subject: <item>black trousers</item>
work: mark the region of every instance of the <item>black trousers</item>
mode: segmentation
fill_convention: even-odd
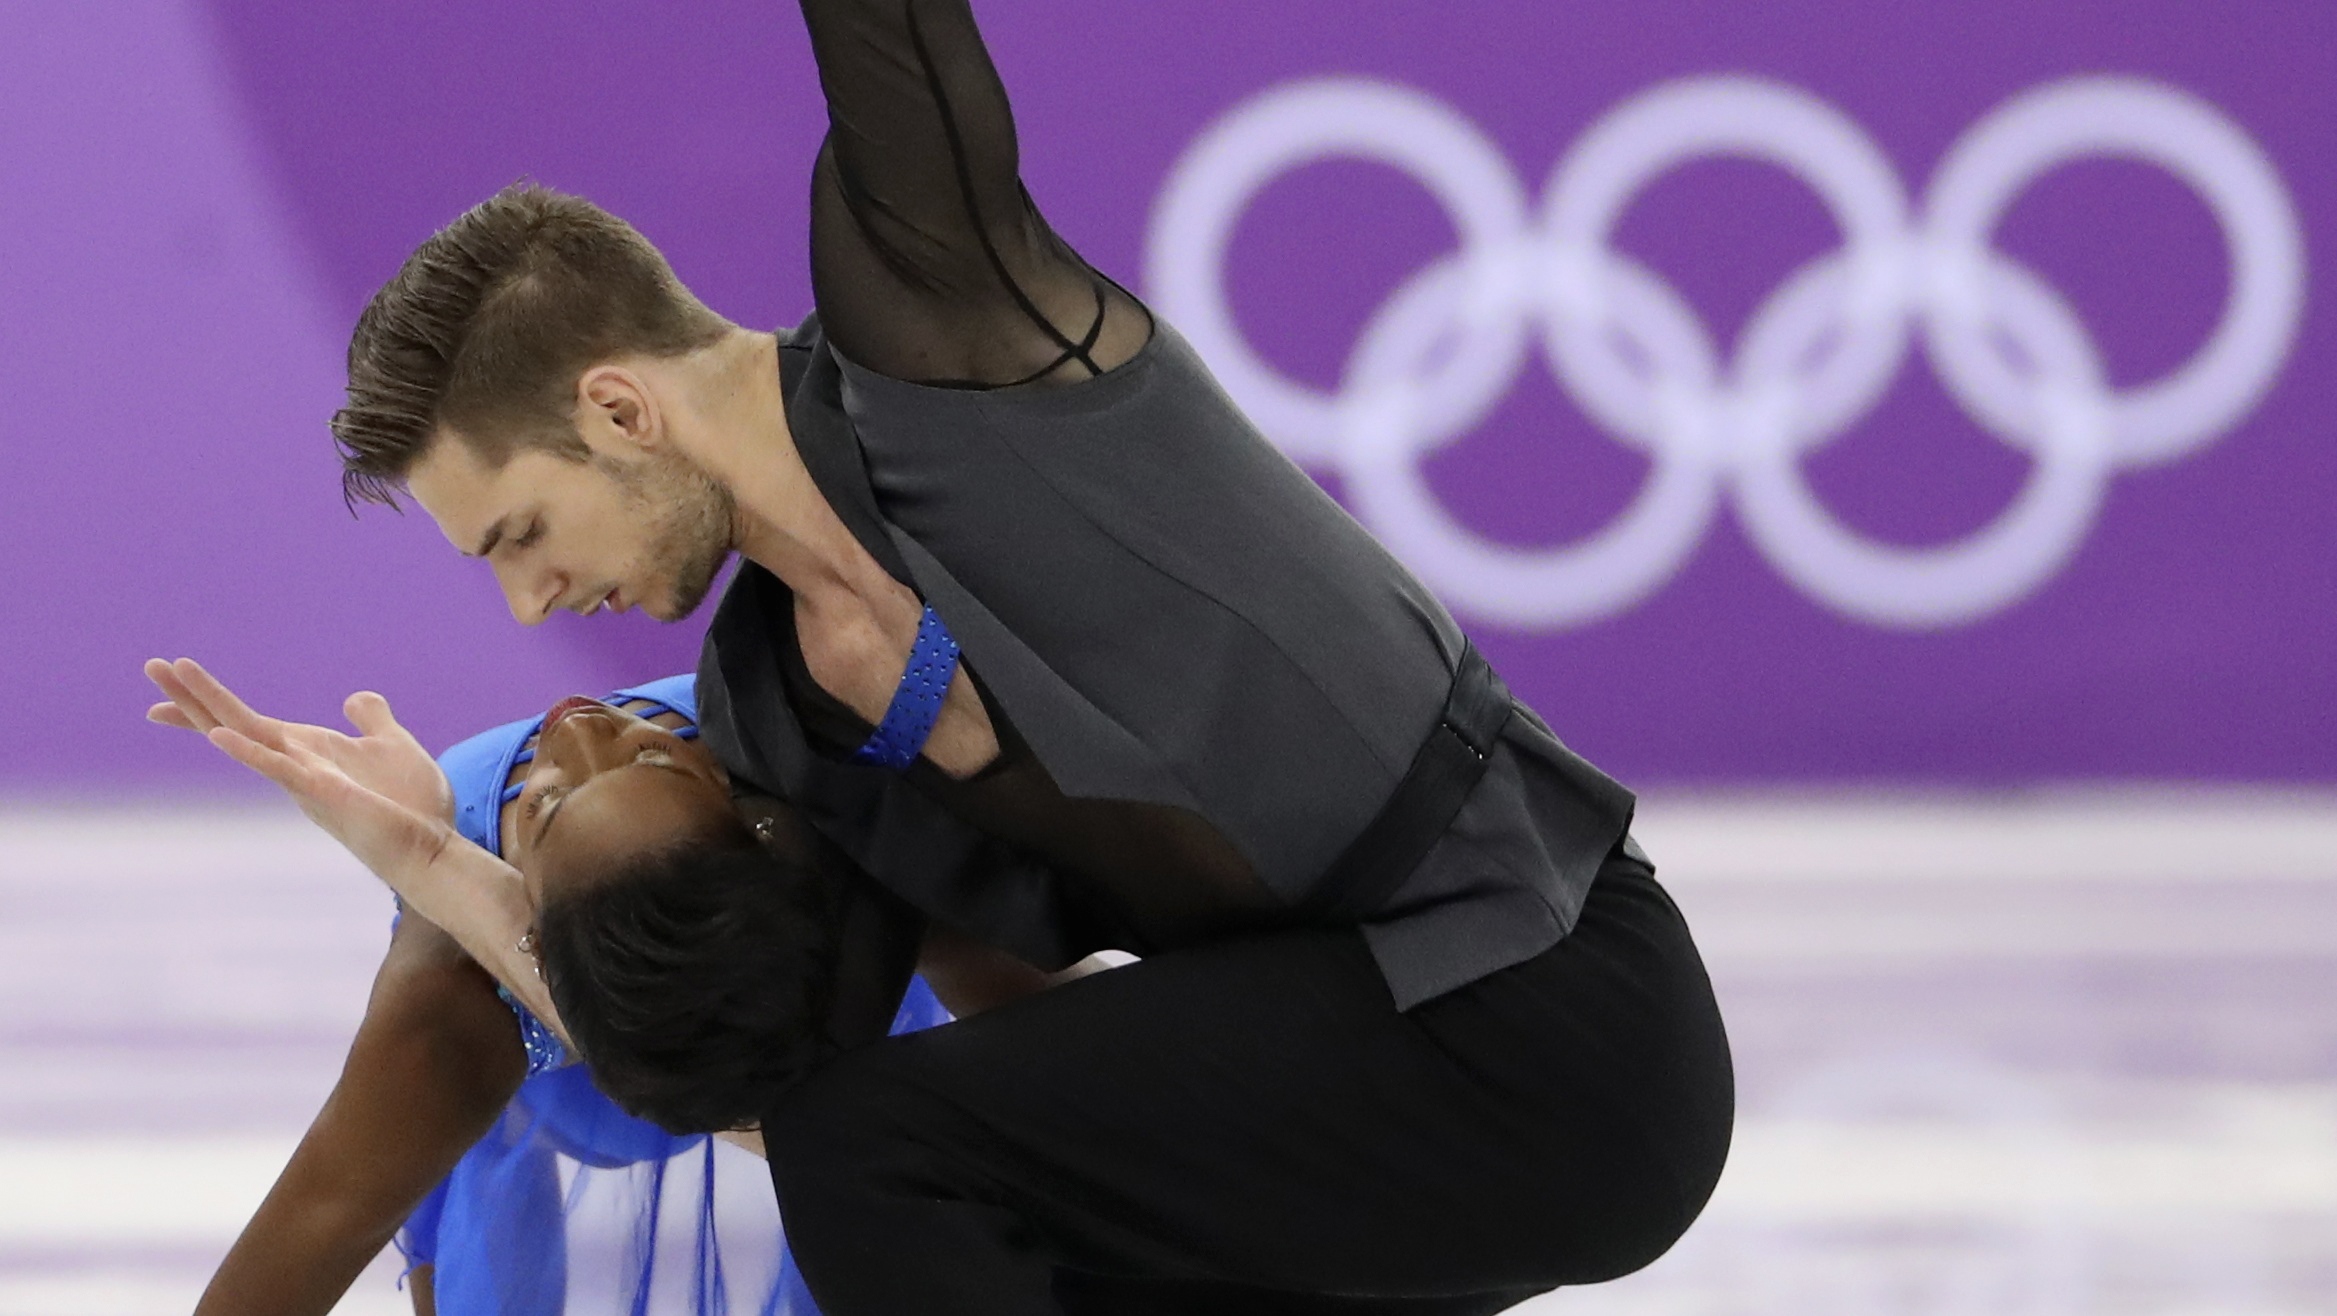
[[[1727,1045],[1706,974],[1677,910],[1644,866],[1616,855],[1595,882],[1575,932],[1544,954],[1399,1014],[1359,933],[1351,929],[1287,931],[1156,956],[956,1024],[888,1040],[832,1062],[783,1098],[764,1123],[770,1163],[795,1256],[826,1316],[1040,1316],[1045,1313],[1474,1313],[1499,1311],[1539,1291],[1622,1276],[1662,1255],[1702,1209],[1725,1160],[1735,1103]]]

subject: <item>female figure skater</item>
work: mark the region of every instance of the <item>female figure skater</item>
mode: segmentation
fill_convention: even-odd
[[[216,1272],[196,1316],[326,1313],[392,1234],[410,1266],[406,1278],[417,1316],[557,1316],[561,1313],[666,1311],[817,1316],[785,1247],[761,1167],[699,1135],[675,1135],[626,1115],[598,1091],[552,1030],[498,987],[440,928],[402,911],[340,1080],[274,1187]],[[463,837],[527,868],[524,804],[541,801],[559,778],[573,786],[583,760],[648,727],[670,733],[660,752],[696,756],[693,680],[677,676],[594,700],[564,701],[554,746],[541,745],[545,716],[522,719],[469,738],[439,757]],[[923,961],[961,1012],[971,1013],[1046,985],[1036,972],[942,936],[928,935]],[[149,668],[172,702],[155,705],[154,719],[189,728],[212,721],[198,690],[216,689],[197,666]],[[790,813],[758,800],[742,805],[768,845],[816,845]],[[893,1022],[894,1032],[931,1027],[950,1018],[922,978],[911,983]]]

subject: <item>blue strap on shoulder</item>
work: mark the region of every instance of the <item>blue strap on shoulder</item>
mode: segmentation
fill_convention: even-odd
[[[906,771],[917,759],[936,725],[947,689],[959,664],[960,647],[930,604],[925,609],[901,681],[884,716],[867,741],[852,754],[853,761],[880,766],[897,773]]]
[[[496,988],[497,994],[516,1016],[527,1063],[526,1075],[531,1078],[568,1064],[570,1059],[567,1049],[557,1036],[504,987],[498,984]]]

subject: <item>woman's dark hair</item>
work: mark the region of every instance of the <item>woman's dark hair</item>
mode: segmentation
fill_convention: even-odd
[[[836,949],[835,900],[820,864],[824,849],[798,859],[766,850],[743,825],[685,839],[540,909],[535,929],[547,985],[572,1040],[602,1089],[619,1107],[677,1134],[751,1127],[781,1092],[833,1052],[826,1025]]]

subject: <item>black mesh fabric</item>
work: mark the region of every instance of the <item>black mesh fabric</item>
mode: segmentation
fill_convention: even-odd
[[[814,174],[811,246],[815,297],[829,346],[859,366],[914,383],[976,389],[1077,384],[1127,362],[1151,337],[1151,317],[1133,297],[1088,266],[1042,219],[1019,180],[1015,129],[1007,98],[965,0],[803,0],[831,125]],[[971,779],[955,781],[921,759],[907,775],[912,785],[987,833],[1028,849],[1074,881],[1065,893],[1098,947],[1150,951],[1258,922],[1276,909],[1242,856],[1199,816],[1159,806],[1065,798],[1017,734],[1002,709],[984,697],[1001,745],[1000,759]],[[772,622],[790,701],[816,746],[840,758],[868,737],[869,725],[815,684],[784,615]]]
[[[1130,359],[1150,337],[1150,318],[1135,299],[1091,269],[1046,225],[1021,185],[1015,127],[1006,96],[965,0],[802,0],[831,121],[814,173],[810,246],[815,297],[829,341],[845,358],[884,375],[919,383],[976,388],[1086,380]]]

